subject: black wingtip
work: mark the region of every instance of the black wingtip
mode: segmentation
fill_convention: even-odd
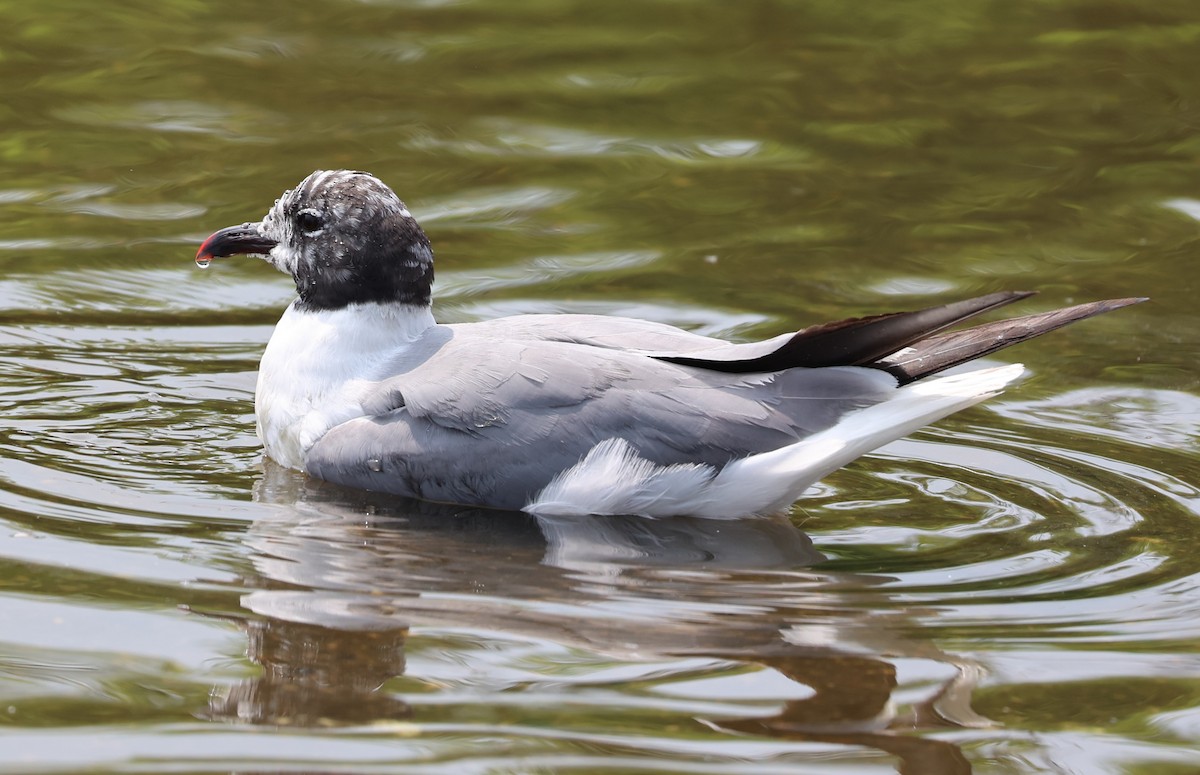
[[[1151,297],[1128,297],[1128,298],[1109,300],[1109,303],[1113,305],[1112,309],[1128,306],[1135,304],[1151,301]]]
[[[1121,308],[1148,301],[1150,297],[1127,297],[1086,303],[1040,313],[988,323],[963,330],[938,333],[868,365],[887,371],[897,377],[901,384],[907,384],[952,367],[959,365],[1076,322]]]
[[[831,366],[869,365],[924,338],[976,316],[1034,295],[1033,291],[1003,291],[916,311],[893,313],[835,321],[806,328],[795,333],[786,344],[769,354],[748,360],[726,361],[684,356],[655,356],[665,361],[712,370],[737,373],[761,373],[799,367],[812,368]]]
[[[685,355],[657,355],[660,360],[708,370],[735,373],[763,373],[800,367],[863,366],[889,371],[905,384],[1084,318],[1148,300],[1137,297],[1100,301],[947,333],[947,329],[970,318],[1036,295],[1034,291],[1003,291],[913,312],[894,313],[838,321],[809,327],[795,333],[785,344],[761,356],[733,361]]]

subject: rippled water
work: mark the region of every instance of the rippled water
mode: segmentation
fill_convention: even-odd
[[[0,770],[7,772],[259,772],[1182,773],[1200,770],[1200,381],[1196,374],[1200,126],[1200,11],[1191,4],[1050,0],[1041,3],[567,2],[88,3],[6,3],[0,33],[0,408]],[[264,462],[252,427],[256,360],[290,294],[289,281],[250,259],[194,268],[195,245],[214,228],[259,217],[280,192],[320,166],[368,168],[394,186],[426,226],[438,255],[437,313],[449,322],[531,310],[631,314],[728,337],[763,336],[834,317],[910,308],[997,289],[1038,289],[1032,309],[1110,296],[1151,295],[1155,301],[1058,332],[1013,351],[1035,375],[1005,395],[831,475],[785,521],[551,520],[398,502],[326,486]]]

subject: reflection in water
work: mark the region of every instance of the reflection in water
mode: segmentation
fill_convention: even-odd
[[[405,627],[387,627],[372,631],[343,630],[267,617],[243,622],[249,638],[248,655],[264,669],[262,675],[236,684],[212,695],[209,718],[236,720],[248,723],[306,727],[336,724],[358,724],[407,718],[411,713],[405,701],[378,690],[381,684],[404,670],[404,643],[407,631]]]
[[[255,523],[248,537],[259,577],[245,582],[256,590],[243,597],[251,658],[263,666],[263,674],[213,697],[211,715],[245,723],[300,726],[362,724],[422,717],[384,686],[404,672],[408,627],[474,628],[529,637],[630,659],[702,657],[770,669],[811,690],[805,697],[786,700],[771,715],[703,720],[712,728],[773,738],[872,747],[900,758],[902,773],[961,773],[971,769],[959,750],[946,742],[897,733],[989,723],[969,710],[969,697],[978,670],[902,633],[913,622],[879,611],[884,577],[817,573],[809,568],[823,559],[805,535],[788,522],[767,520],[537,519],[528,515],[449,507],[339,489],[270,465],[257,490],[259,501],[279,506],[278,518]],[[954,666],[955,675],[897,714],[895,658],[923,658]]]

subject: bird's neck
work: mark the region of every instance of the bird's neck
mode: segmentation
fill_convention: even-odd
[[[362,378],[372,362],[389,356],[398,349],[416,340],[435,324],[430,306],[398,303],[373,303],[351,304],[333,309],[310,309],[297,300],[284,313],[273,334],[263,361],[263,366],[284,369],[298,376],[303,371],[342,374],[347,378]],[[283,356],[268,363],[267,356]]]
[[[377,379],[379,367],[418,340],[435,325],[431,308],[425,305],[381,304],[355,304],[328,310],[309,310],[295,301],[283,314],[268,345],[259,368],[259,377],[279,383],[296,382],[302,391],[318,393],[336,389],[337,385],[352,380]]]
[[[410,303],[397,301],[352,303],[333,308],[312,309],[296,298],[283,315],[279,325],[305,325],[325,328],[342,336],[372,334],[388,341],[399,341],[415,339],[435,323],[431,305],[427,303]]]

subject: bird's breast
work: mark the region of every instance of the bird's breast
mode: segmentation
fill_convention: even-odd
[[[255,396],[255,408],[258,434],[269,457],[286,466],[303,471],[305,454],[331,427],[364,415],[363,400],[387,374],[382,373],[387,363],[395,363],[414,338],[410,327],[398,325],[395,316],[358,308],[321,312],[298,311],[290,306],[274,331],[261,360]]]

